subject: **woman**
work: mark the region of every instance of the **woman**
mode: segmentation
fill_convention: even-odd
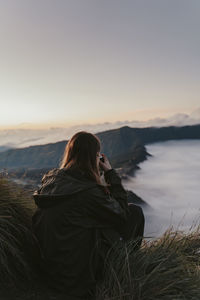
[[[104,258],[111,246],[117,241],[127,240],[131,238],[138,238],[138,243],[136,247],[140,246],[142,239],[144,227],[144,217],[141,208],[134,205],[130,207],[127,202],[127,194],[121,183],[121,180],[116,171],[112,168],[106,155],[102,154],[104,162],[100,158],[100,151],[101,145],[98,137],[85,131],[82,131],[75,134],[67,144],[60,167],[51,170],[43,176],[41,188],[34,193],[34,199],[38,207],[36,212],[33,217],[33,229],[40,246],[42,256],[41,265],[47,283],[51,289],[62,295],[67,295],[69,299],[90,299],[95,293],[96,283],[102,276]],[[100,172],[104,172],[104,178],[100,176]]]

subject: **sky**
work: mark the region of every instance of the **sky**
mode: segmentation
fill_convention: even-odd
[[[0,0],[0,129],[3,135],[8,130],[22,129],[49,130],[53,128],[74,128],[83,124],[97,128],[101,123],[104,128],[121,124],[148,124],[152,120],[169,119],[175,117],[185,119],[185,125],[193,112],[199,112],[200,104],[200,0],[168,0],[164,1],[156,0],[56,0]]]

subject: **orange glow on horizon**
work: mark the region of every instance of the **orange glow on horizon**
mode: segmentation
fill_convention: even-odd
[[[179,113],[183,113],[190,114],[194,109],[190,108],[186,108],[182,110],[173,108],[163,109],[153,109],[137,110],[126,112],[119,114],[113,114],[109,119],[99,118],[91,118],[79,119],[72,121],[64,121],[66,120],[55,122],[57,121],[52,121],[41,123],[22,123],[6,125],[0,125],[0,130],[19,129],[31,129],[36,130],[52,128],[66,128],[74,126],[87,125],[85,124],[92,125],[106,123],[106,122],[110,123],[130,121],[136,121],[140,122],[143,121],[145,122],[155,118],[167,118],[171,116]]]

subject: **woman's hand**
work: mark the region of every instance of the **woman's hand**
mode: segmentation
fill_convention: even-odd
[[[103,163],[100,159],[99,161],[99,165],[104,171],[105,172],[113,168],[111,166],[108,159],[105,154],[101,154],[104,159],[104,161]]]

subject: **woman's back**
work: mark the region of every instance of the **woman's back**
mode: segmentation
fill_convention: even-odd
[[[42,179],[42,185],[40,189],[34,193],[34,199],[39,208],[33,217],[33,229],[40,245],[41,253],[41,268],[43,271],[49,287],[64,295],[69,299],[88,299],[89,294],[94,295],[97,280],[101,277],[105,256],[112,245],[117,241],[140,237],[136,246],[140,247],[144,226],[144,217],[142,211],[139,207],[132,207],[130,210],[127,201],[127,193],[121,183],[121,179],[116,172],[111,166],[108,159],[104,154],[100,155],[101,144],[98,137],[88,132],[81,131],[75,134],[66,145],[62,161],[59,169],[54,169],[48,172]],[[107,183],[106,188],[102,182],[100,174],[100,169],[104,171],[104,183]]]
[[[33,217],[33,228],[40,245],[41,251],[43,255],[41,266],[44,272],[51,288],[56,290],[61,293],[73,296],[79,296],[84,298],[87,293],[95,289],[96,281],[102,268],[101,253],[102,234],[103,230],[112,229],[114,239],[119,238],[119,234],[116,234],[125,223],[127,202],[126,195],[121,200],[125,204],[121,204],[105,192],[103,188],[87,177],[85,173],[77,169],[53,169],[43,177],[42,187],[34,194],[34,199],[39,208]],[[111,182],[119,177],[113,168],[108,174]]]

